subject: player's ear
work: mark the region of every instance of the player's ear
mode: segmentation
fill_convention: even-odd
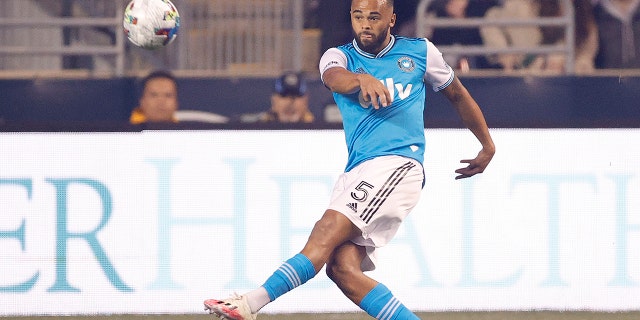
[[[391,19],[390,18],[390,23],[389,25],[391,28],[395,26],[396,20],[396,15],[397,14],[393,13]]]

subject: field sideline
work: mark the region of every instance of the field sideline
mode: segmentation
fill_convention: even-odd
[[[418,313],[419,318],[427,320],[636,320],[640,319],[640,311],[611,313],[607,312],[575,312],[541,311],[519,312],[495,311],[497,312],[448,312],[426,313]],[[50,320],[62,318],[65,320],[162,320],[166,319],[175,320],[210,320],[218,318],[206,314],[200,315],[108,315],[84,316],[35,316],[13,317],[0,317],[3,320]],[[369,320],[374,319],[363,313],[324,314],[321,313],[317,314],[260,314],[258,320],[363,320]]]

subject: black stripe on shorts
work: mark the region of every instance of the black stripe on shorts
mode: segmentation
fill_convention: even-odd
[[[360,217],[365,223],[369,223],[369,222],[396,187],[403,179],[410,170],[416,166],[413,162],[408,162],[394,170],[387,180],[367,206],[360,216]]]

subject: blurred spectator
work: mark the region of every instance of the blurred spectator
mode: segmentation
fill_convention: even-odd
[[[491,7],[498,4],[497,0],[433,0],[427,9],[427,14],[428,18],[434,17],[443,18],[463,19],[481,16]],[[439,27],[431,30],[427,30],[426,35],[435,45],[448,45],[479,46],[483,44],[478,27]],[[448,63],[456,68],[464,71],[473,68],[486,68],[490,66],[486,58],[480,55],[471,55],[455,56],[445,54],[445,59]],[[398,30],[397,34],[404,36],[413,37],[418,35],[416,29],[416,24],[415,19],[403,24]]]
[[[598,28],[595,20],[594,11],[592,0],[573,0],[574,7],[575,41],[575,73],[582,74],[592,72],[594,69],[596,56],[598,51]]]
[[[483,17],[487,11],[487,10],[500,4],[502,0],[465,0],[466,4],[466,8],[464,13],[464,17],[474,18],[477,17]],[[416,29],[416,17],[415,10],[417,9],[417,5],[412,9],[414,12],[410,17],[406,17],[402,20],[398,19],[396,25],[395,34],[408,37],[414,37],[419,34]],[[427,9],[428,16],[449,17],[444,8],[449,0],[433,0],[429,5]],[[433,30],[426,30],[427,37],[431,37]],[[456,4],[452,3],[453,7],[459,7],[461,3]],[[451,16],[450,17],[455,18],[455,16]]]
[[[502,4],[503,0],[470,0],[469,6],[467,8],[467,17],[484,17],[487,11],[492,8]]]
[[[596,60],[596,68],[640,68],[640,0],[596,0],[594,11],[595,19],[598,27],[599,37],[599,50]]]
[[[593,7],[590,0],[573,0],[572,4],[574,12],[574,37],[575,41],[574,46],[574,54],[575,72],[578,74],[584,74],[594,71],[595,56],[597,52],[598,44],[597,40],[598,32],[593,13]],[[536,56],[532,61],[527,68],[531,70],[545,71],[555,73],[562,73],[566,72],[566,53],[554,53],[552,54],[541,54]],[[542,45],[563,45],[566,43],[565,32],[565,27],[543,26],[540,29],[542,36]],[[540,9],[539,14],[540,17],[555,17],[562,16],[564,12],[559,0],[538,0]]]
[[[142,91],[138,105],[131,113],[130,120],[130,124],[138,124],[150,122],[177,122],[176,113],[178,109],[178,102],[177,83],[173,74],[168,71],[158,70],[151,73],[141,80]]]
[[[286,72],[276,79],[273,92],[270,100],[271,104],[268,111],[255,114],[249,114],[241,116],[241,122],[283,123],[310,123],[314,122],[314,115],[309,109],[309,98],[307,92],[307,84],[302,74],[293,72]]]
[[[562,53],[555,53],[546,55],[542,54],[536,55],[534,59],[527,68],[534,70],[541,70],[550,71],[555,73],[559,73],[565,71],[566,59],[566,54]],[[542,37],[540,45],[562,45],[566,43],[565,38],[565,27],[561,26],[541,26],[540,30]],[[563,16],[563,11],[558,0],[538,0],[539,10],[538,16],[546,18]]]
[[[485,46],[496,48],[521,47],[535,47],[541,44],[543,37],[540,28],[533,26],[518,27],[504,26],[487,26],[479,28]],[[504,0],[502,5],[490,9],[485,13],[485,18],[489,20],[508,19],[532,19],[538,16],[540,11],[539,1],[535,0]],[[522,53],[506,53],[488,57],[490,61],[507,71],[517,69],[526,68],[533,60],[535,56]]]
[[[486,41],[500,47],[516,46],[533,47],[538,45],[557,46],[566,45],[565,26],[542,26],[540,27],[485,27],[482,31]],[[593,7],[590,0],[573,0],[572,4],[574,11],[574,30],[575,42],[574,53],[575,73],[582,74],[593,71],[595,57],[598,46],[597,40],[598,32],[593,13]],[[566,73],[566,53],[559,52],[548,54],[501,54],[494,58],[497,63],[506,70],[521,69],[532,71],[541,71],[553,73]],[[560,0],[534,0],[525,2],[518,0],[506,0],[504,8],[506,12],[499,14],[495,12],[488,12],[487,17],[498,15],[502,17],[509,17],[508,12],[518,12],[521,14],[515,16],[527,19],[538,17],[559,17],[565,13]],[[525,14],[525,10],[530,10],[529,14]],[[497,29],[501,34],[496,34]]]

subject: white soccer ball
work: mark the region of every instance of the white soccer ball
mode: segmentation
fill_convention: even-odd
[[[180,25],[180,16],[177,9],[170,0],[132,0],[125,8],[123,23],[124,31],[130,41],[136,46],[147,49],[156,49],[168,45],[176,38]]]

